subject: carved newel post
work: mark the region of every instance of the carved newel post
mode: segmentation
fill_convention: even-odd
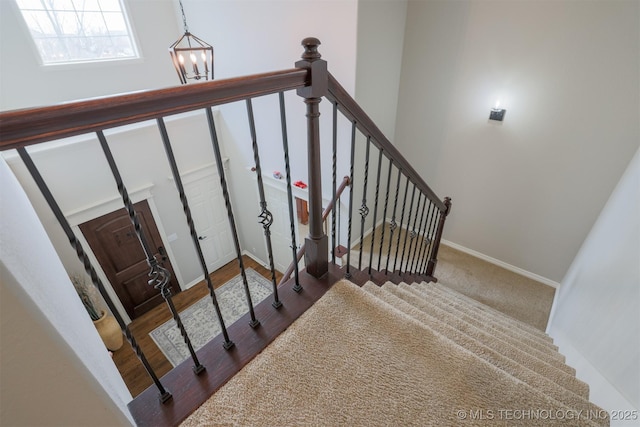
[[[324,232],[322,222],[322,199],[321,176],[320,141],[319,126],[319,105],[323,96],[327,94],[328,80],[327,63],[323,60],[317,49],[321,42],[315,38],[306,38],[301,42],[305,50],[300,61],[295,62],[296,67],[308,70],[309,85],[297,90],[298,95],[303,97],[306,105],[308,162],[309,222],[309,234],[305,241],[305,263],[307,272],[313,276],[319,278],[328,272],[328,238]]]

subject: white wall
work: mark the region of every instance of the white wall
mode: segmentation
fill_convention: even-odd
[[[556,340],[562,352],[566,346],[570,351],[574,349],[595,371],[601,375],[638,410],[640,410],[640,314],[638,310],[640,302],[640,152],[638,151],[605,206],[562,282],[556,297],[548,330]],[[590,381],[593,399],[597,404],[603,390]],[[608,410],[623,409],[622,403],[615,406],[609,406]],[[589,379],[589,371],[585,371],[584,375]],[[569,351],[566,358],[571,362]]]
[[[215,50],[215,69],[217,79],[292,68],[303,52],[300,42],[307,36],[317,37],[322,43],[319,49],[330,70],[351,94],[355,91],[358,6],[357,0],[322,0],[276,1],[236,0],[223,1],[185,0],[183,4],[190,31],[213,45]],[[254,177],[248,170],[254,165],[251,141],[247,126],[247,115],[244,103],[221,107],[221,116],[224,121],[220,130],[229,157],[231,185],[237,191],[233,198],[236,220],[246,225],[240,231],[242,247],[263,260],[267,259],[262,229],[257,222],[259,209]],[[266,174],[277,170],[285,173],[277,95],[255,99],[254,106],[262,169]],[[308,182],[307,173],[305,105],[294,92],[286,95],[287,109],[287,120],[293,180]],[[323,142],[322,159],[326,172],[331,170],[331,129],[328,121],[320,128]],[[323,177],[323,195],[327,200],[331,194],[331,173],[325,173]],[[321,121],[331,119],[331,105],[324,100],[321,104]],[[338,177],[348,174],[348,156],[341,155]],[[341,132],[347,145],[349,132],[346,127]]]
[[[130,416],[126,405],[131,397],[72,285],[27,197],[4,161],[0,158],[0,242],[0,271],[2,330],[0,419],[1,425],[130,425]]]
[[[356,76],[355,99],[388,138],[393,141],[399,90],[407,6],[408,0],[380,0],[378,1],[362,1],[358,3],[358,27]]]
[[[14,1],[10,0],[0,0],[0,7],[0,91],[0,109],[5,110],[31,107],[87,98],[175,85],[179,83],[168,53],[168,46],[177,39],[180,34],[175,18],[174,10],[170,1],[126,0],[126,4],[139,46],[141,58],[137,60],[115,61],[97,63],[54,66],[42,66],[26,26]]]
[[[453,197],[453,208],[444,231],[447,240],[559,283],[640,142],[639,2],[635,1],[518,1],[434,1],[409,1],[395,139],[401,150],[439,195]],[[504,122],[488,122],[489,110],[499,98],[507,112]]]

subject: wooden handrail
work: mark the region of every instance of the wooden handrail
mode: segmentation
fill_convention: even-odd
[[[346,187],[350,184],[350,180],[348,176],[345,176],[340,186],[336,189],[336,193],[335,198],[332,199],[323,212],[322,217],[322,221],[324,222],[335,205],[340,198]],[[279,286],[288,280],[291,276],[297,264],[302,258],[305,252],[305,247],[304,242],[298,251],[296,255],[296,262],[295,264],[292,262],[284,273],[278,285]]]
[[[370,136],[373,144],[384,152],[388,158],[392,159],[395,165],[415,184],[418,189],[428,196],[430,200],[443,214],[447,209],[444,203],[431,189],[404,157],[400,153],[397,149],[386,137],[373,121],[332,75],[329,72],[328,89],[327,98],[331,101],[337,103],[338,109],[344,114],[346,118],[355,123],[358,129],[366,136]]]
[[[240,100],[309,86],[308,70],[295,68],[287,70],[181,86],[91,99],[49,106],[9,111],[0,113],[0,150],[6,150],[128,124],[190,111]]]

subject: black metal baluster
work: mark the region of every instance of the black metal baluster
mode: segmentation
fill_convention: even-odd
[[[250,294],[246,277],[246,273],[243,260],[234,216],[225,175],[220,148],[212,112],[211,107],[205,109],[216,162],[220,178],[220,183],[225,201],[230,227],[232,234],[236,251],[238,263],[243,281],[246,299],[250,315],[250,320],[249,325],[253,328],[257,327],[260,323],[256,318]]]
[[[369,164],[369,160],[371,140],[370,136],[369,136],[366,143],[365,166],[362,203],[359,211],[361,218],[360,248],[359,256],[358,269],[361,270],[362,254],[363,248],[364,230],[364,226],[366,217],[369,213],[369,209],[366,204],[367,200],[367,188],[368,180]]]
[[[336,101],[333,105],[333,124],[332,147],[332,198],[335,202],[335,204],[339,204],[339,200],[336,200],[337,184],[337,121],[338,105]],[[332,247],[331,252],[332,263],[335,264],[335,252],[338,245],[336,241],[336,233],[337,205],[332,210],[331,240]]]
[[[159,399],[163,404],[173,397],[171,393],[164,388],[129,328],[125,323],[114,304],[97,274],[81,244],[78,240],[47,185],[24,147],[16,149],[20,156],[62,228],[77,256],[83,265],[92,282],[98,289],[109,309],[117,321],[123,333],[159,392]]]
[[[384,241],[386,225],[386,218],[388,205],[389,195],[389,191],[390,187],[393,164],[393,160],[389,157],[389,167],[387,179],[385,198],[383,213],[383,224],[381,232],[381,237],[379,249],[379,254],[378,259],[377,270],[380,271]]]
[[[414,221],[412,229],[410,236],[410,241],[408,254],[406,263],[405,267],[405,271],[411,273],[411,269],[410,262],[412,258],[412,249],[415,255],[414,243],[417,236],[416,229],[417,222],[418,218],[418,213],[420,210],[420,206],[422,202],[422,191],[418,191],[419,197],[416,206]]]
[[[356,128],[356,122],[352,122],[351,144],[350,165],[350,180],[349,184],[350,188],[349,203],[348,226],[347,249],[347,264],[345,276],[348,280],[351,276],[350,270],[351,266],[351,248],[352,228],[353,206],[354,180],[354,172],[355,150]]]
[[[430,223],[433,213],[433,202],[429,199],[429,208],[427,211],[427,216],[424,222],[424,230],[422,234],[422,242],[420,246],[420,252],[418,255],[418,265],[416,268],[416,273],[419,274],[422,270],[422,265],[424,254],[425,249],[429,246],[429,229],[431,222]]]
[[[234,343],[230,340],[216,296],[213,285],[201,247],[198,233],[197,233],[183,185],[164,121],[162,118],[158,118],[157,122],[165,150],[183,208],[194,246],[198,257],[217,318],[224,339],[223,348],[228,349],[233,347]]]
[[[396,187],[394,199],[393,215],[391,221],[389,225],[390,230],[389,243],[387,251],[387,259],[385,267],[385,274],[388,274],[388,269],[391,256],[391,250],[394,232],[397,227],[397,224],[395,220],[396,216],[396,211],[398,199],[400,189],[401,173],[402,171],[399,167],[398,171]]]
[[[413,188],[408,215],[406,226],[405,236],[403,245],[402,254],[400,261],[400,270],[403,271],[403,263],[405,259],[405,255],[407,246],[407,240],[410,234],[410,227],[411,217],[413,209],[414,198],[416,190],[415,184],[413,184]]]
[[[415,265],[416,257],[419,253],[422,248],[422,245],[424,241],[421,237],[423,235],[422,231],[424,216],[426,209],[427,205],[429,202],[428,195],[425,194],[424,201],[421,214],[420,216],[420,220],[418,228],[418,233],[417,235],[418,239],[416,242],[414,253],[411,264],[410,272],[415,272]]]
[[[434,218],[433,229],[431,230],[431,234],[429,246],[425,260],[424,274],[426,274],[428,270],[429,266],[429,261],[432,257],[433,252],[435,249],[435,234],[437,229],[437,225],[440,221],[440,217],[444,214],[438,209]]]
[[[421,245],[421,249],[419,255],[418,264],[416,270],[416,274],[421,274],[424,258],[424,251],[428,248],[429,242],[429,238],[428,236],[429,230],[433,216],[433,211],[434,205],[432,201],[429,201],[429,206],[427,216],[425,223]]]
[[[297,247],[295,225],[295,219],[293,207],[293,199],[291,178],[289,154],[288,137],[286,122],[285,102],[284,93],[280,91],[279,95],[281,122],[285,167],[287,188],[288,206],[289,211],[290,223],[292,257],[294,266],[294,283],[293,290],[299,293],[302,289],[302,288],[299,282],[299,271],[297,257]]]
[[[369,261],[368,274],[371,275],[372,265],[373,262],[374,242],[376,234],[376,226],[379,196],[380,178],[382,159],[383,152],[380,148],[379,153],[377,168],[377,172],[375,194],[374,208],[373,225],[373,229],[371,238],[370,251]],[[384,228],[384,221],[383,226]]]
[[[393,270],[395,273],[396,267],[399,251],[400,253],[400,247],[399,247],[402,236],[402,225],[404,220],[404,216],[406,205],[406,201],[408,193],[409,184],[410,182],[409,177],[407,177],[403,201],[399,227],[400,227],[400,231],[398,233],[398,237],[396,247],[396,251]]]
[[[257,142],[257,137],[251,99],[247,99],[246,104],[253,150],[259,194],[261,211],[259,215],[260,223],[263,227],[267,248],[269,263],[271,273],[274,299],[272,306],[275,308],[281,308],[282,304],[278,297],[278,293],[274,262],[270,228],[273,222],[273,218],[272,213],[268,210],[265,195],[259,155],[259,150]]]
[[[125,186],[105,137],[102,131],[97,131],[96,133],[110,168],[126,209],[142,248],[147,258],[147,262],[151,270],[149,274],[150,279],[148,283],[158,289],[168,306],[171,312],[177,327],[178,327],[194,363],[193,369],[194,373],[199,374],[206,369],[199,361],[191,343],[190,339],[172,300],[172,295],[169,283],[171,277],[169,272],[159,264],[149,245]]]
[[[430,256],[431,248],[433,240],[433,233],[437,224],[438,220],[437,220],[439,212],[434,204],[434,208],[431,214],[429,228],[426,239],[427,237],[425,252],[423,260],[423,264],[421,268],[421,274],[424,274],[428,265],[428,261]]]

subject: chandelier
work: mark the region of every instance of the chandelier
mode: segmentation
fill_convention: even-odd
[[[175,68],[180,79],[181,84],[186,84],[195,81],[202,81],[213,80],[213,47],[189,32],[185,14],[181,0],[179,2],[184,28],[184,34],[168,48]]]

